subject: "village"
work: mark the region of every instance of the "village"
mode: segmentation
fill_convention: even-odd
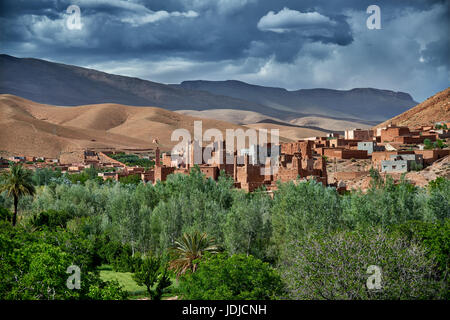
[[[275,170],[270,151],[274,147],[269,144],[261,145],[251,145],[246,149],[237,150],[231,155],[224,152],[218,153],[219,150],[225,150],[225,142],[220,146],[217,142],[210,151],[211,157],[200,161],[195,164],[206,177],[217,181],[221,171],[233,178],[235,187],[251,192],[264,186],[267,191],[277,190],[277,181],[283,182],[314,179],[325,186],[335,186],[340,193],[349,190],[348,182],[368,175],[371,168],[375,169],[382,175],[388,174],[398,177],[403,173],[422,170],[450,154],[448,144],[450,136],[449,122],[438,122],[433,126],[407,127],[390,124],[386,127],[371,129],[347,129],[343,135],[339,133],[331,133],[326,137],[313,137],[293,142],[277,144],[277,158]],[[176,160],[169,153],[162,153],[158,147],[154,149],[136,149],[116,150],[112,148],[80,150],[61,154],[59,158],[23,155],[0,158],[0,169],[7,169],[11,163],[19,163],[28,169],[49,168],[70,174],[79,173],[88,168],[95,168],[100,171],[97,175],[104,180],[112,179],[118,182],[121,177],[138,176],[145,183],[155,184],[159,181],[165,181],[170,174],[189,174],[194,162],[193,148],[188,148],[189,154],[184,157],[184,161]],[[150,167],[138,166],[131,166],[114,159],[116,153],[137,155],[142,158],[152,160],[154,165]],[[234,162],[226,161],[226,157],[231,157]],[[211,146],[201,148],[202,155],[205,149]]]

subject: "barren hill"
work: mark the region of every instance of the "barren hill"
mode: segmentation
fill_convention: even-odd
[[[431,125],[437,122],[442,121],[446,122],[450,121],[450,88],[447,88],[407,111],[399,115],[376,126],[377,127],[382,127],[392,124],[403,126],[410,126]]]
[[[115,104],[102,104],[71,107],[59,107],[41,104],[15,96],[6,94],[0,96],[0,151],[4,154],[57,157],[63,152],[68,152],[83,149],[88,147],[95,148],[113,147],[118,148],[155,148],[156,146],[152,141],[157,138],[162,149],[168,151],[178,142],[171,141],[171,135],[174,130],[180,128],[188,129],[193,135],[193,125],[195,120],[202,120],[203,131],[210,128],[217,128],[223,132],[227,129],[248,129],[241,126],[226,122],[216,120],[196,118],[155,107],[134,107]]]

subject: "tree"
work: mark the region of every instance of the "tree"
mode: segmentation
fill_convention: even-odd
[[[60,178],[62,175],[61,171],[59,168],[55,170],[53,170],[50,168],[45,168],[39,169],[39,168],[34,171],[33,178],[32,178],[35,185],[39,186],[43,185],[47,185],[53,180],[51,179]]]
[[[12,223],[14,227],[16,224],[19,198],[25,195],[34,195],[35,189],[32,180],[32,171],[24,169],[21,165],[14,165],[10,167],[10,171],[3,174],[3,180],[0,186],[0,192],[7,191],[8,196],[13,197],[14,201],[14,210]]]
[[[236,254],[230,257],[225,253],[221,253],[215,255],[207,254],[195,273],[189,272],[181,278],[179,289],[183,299],[196,300],[266,300],[276,298],[283,293],[283,285],[279,275],[270,265],[250,255]]]
[[[275,252],[282,251],[293,239],[297,239],[311,232],[316,231],[329,232],[339,227],[342,210],[340,202],[340,197],[334,188],[325,188],[319,183],[312,180],[305,182],[279,184],[279,189],[275,192],[272,210],[272,216],[273,242],[276,246]]]
[[[271,203],[271,199],[266,193],[260,192],[249,193],[241,192],[235,192],[235,197],[230,211],[227,215],[224,230],[225,245],[227,250],[232,254],[239,253],[244,253],[247,255],[252,255],[260,259],[267,259],[267,250],[271,235],[271,219],[270,215]]]
[[[161,257],[148,256],[144,258],[141,264],[133,275],[133,279],[136,281],[138,285],[145,285],[147,289],[149,295],[152,300],[160,300],[163,293],[163,290],[171,285],[170,279],[168,275],[168,269],[166,264],[162,262]]]
[[[337,299],[341,300],[376,299],[443,299],[436,267],[436,262],[428,257],[425,248],[419,243],[393,235],[381,230],[365,230],[356,232],[342,232],[330,234],[317,234],[291,243],[289,250],[280,264],[281,276],[288,289],[287,299]],[[377,268],[379,277],[380,288],[370,288],[367,284],[373,277]]]
[[[215,253],[219,251],[219,249],[215,242],[215,238],[208,238],[207,234],[196,231],[191,234],[185,232],[180,240],[175,242],[175,246],[171,250],[175,257],[176,258],[170,262],[170,269],[175,271],[178,277],[190,269],[192,272],[196,272],[198,261],[206,252]]]

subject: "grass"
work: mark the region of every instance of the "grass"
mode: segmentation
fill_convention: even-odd
[[[117,280],[124,288],[129,294],[129,299],[135,300],[136,299],[147,298],[149,297],[145,286],[140,286],[134,281],[132,277],[133,273],[129,272],[118,272],[114,271],[110,265],[103,265],[98,268],[100,272],[100,276],[103,281]],[[172,284],[171,286],[167,288],[165,293],[163,294],[162,299],[166,299],[170,297],[177,296],[178,288],[178,283],[175,278],[171,278]]]
[[[145,286],[139,286],[132,278],[132,272],[117,272],[112,270],[112,267],[104,265],[99,268],[100,272],[100,276],[102,280],[107,281],[113,280],[117,280],[131,296],[142,295],[146,295],[147,291]]]

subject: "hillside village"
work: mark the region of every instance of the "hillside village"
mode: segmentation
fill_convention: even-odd
[[[233,177],[236,188],[240,188],[250,192],[264,186],[269,192],[277,188],[277,181],[283,182],[313,179],[325,185],[336,187],[341,192],[351,189],[355,182],[368,177],[370,168],[378,170],[381,175],[389,174],[398,180],[401,174],[413,171],[419,172],[437,161],[450,155],[449,141],[450,135],[450,122],[439,122],[434,125],[413,127],[390,125],[373,129],[347,129],[344,135],[332,133],[325,137],[315,137],[277,145],[278,151],[277,171],[270,170],[270,158],[260,158],[260,148],[264,149],[262,154],[270,153],[270,143],[265,145],[252,145],[247,149],[238,150],[232,155],[222,152],[222,161],[218,161],[217,153],[225,149],[225,142],[220,149],[217,143],[211,151],[211,159],[205,159],[197,165],[206,178],[217,180],[222,170],[229,176]],[[39,156],[12,156],[8,158],[0,158],[0,168],[7,169],[10,163],[20,163],[29,169],[46,168],[59,169],[62,173],[75,174],[92,167],[99,170],[98,176],[104,180],[111,179],[118,181],[121,177],[138,176],[145,183],[154,184],[158,181],[165,181],[170,174],[189,174],[193,162],[193,152],[194,148],[190,148],[189,161],[174,161],[169,153],[162,153],[158,147],[154,149],[134,149],[118,150],[110,147],[100,150],[87,149],[63,154],[58,158],[47,158]],[[154,161],[154,166],[147,168],[140,166],[129,166],[113,158],[116,153],[134,154]],[[234,158],[233,164],[227,164],[226,156]]]

